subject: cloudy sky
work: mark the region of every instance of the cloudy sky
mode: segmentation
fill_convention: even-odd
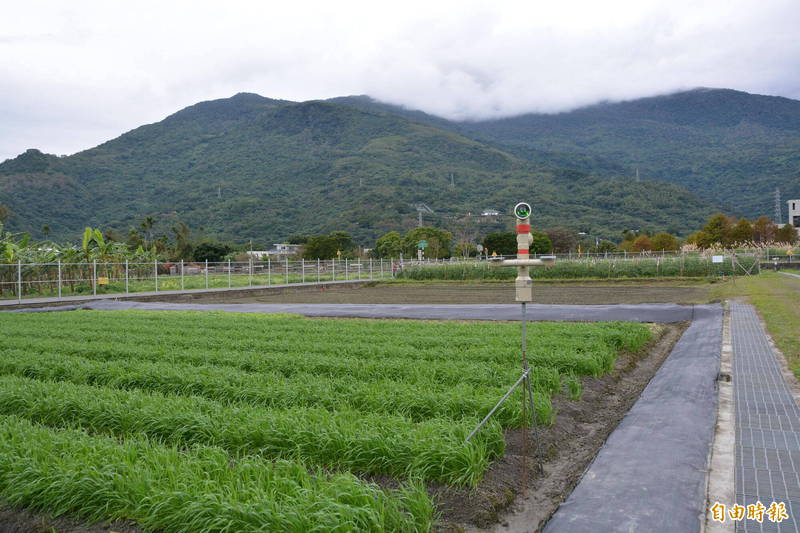
[[[0,162],[34,146],[48,153],[69,154],[91,147],[199,101],[225,97],[245,91],[276,98],[304,100],[362,93],[451,118],[478,118],[511,115],[531,111],[555,112],[607,99],[622,100],[700,86],[723,87],[800,99],[800,0],[613,0],[493,2],[452,1],[252,1],[45,1],[5,2],[0,17]]]

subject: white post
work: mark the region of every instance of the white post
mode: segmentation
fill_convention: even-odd
[[[184,290],[184,261],[185,260],[181,259],[180,268],[180,272],[181,290]]]
[[[205,259],[205,288],[208,289],[209,287],[208,265],[208,259]]]
[[[317,282],[318,284],[321,280],[320,271],[320,260],[318,257],[317,262]]]
[[[249,287],[252,287],[252,283],[253,265],[253,260],[251,255],[249,258],[249,266],[248,264],[249,272]]]
[[[18,301],[21,302],[22,298],[22,277],[21,260],[18,260],[18,284],[17,282],[18,288]]]
[[[158,272],[157,259],[154,259],[154,272],[155,288],[155,292],[158,292]]]
[[[231,261],[229,258],[228,263],[228,287],[230,288],[232,285],[232,276],[231,265]]]
[[[97,277],[96,260],[93,260],[93,295],[97,295]]]
[[[126,295],[129,291],[129,261],[127,258],[125,261],[125,289]]]
[[[358,270],[357,277],[358,275],[358,280],[361,280],[361,276],[362,260],[359,260],[358,265]]]
[[[380,261],[380,278],[383,279],[384,272],[383,263],[383,258],[381,258]]]
[[[268,285],[271,285],[271,260],[268,254]]]
[[[348,260],[346,257],[345,262],[345,279],[347,282],[348,278]]]
[[[58,298],[61,299],[62,295],[62,272],[61,261],[59,258],[58,263]]]
[[[332,276],[331,281],[335,281],[335,259],[332,259]]]
[[[285,259],[285,282],[288,286],[289,282],[289,266],[288,255]]]
[[[304,258],[301,258],[301,283],[305,283],[305,267]]]

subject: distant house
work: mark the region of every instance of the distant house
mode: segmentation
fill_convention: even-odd
[[[275,258],[280,257],[287,257],[302,254],[304,245],[300,244],[277,243],[273,244],[273,248],[265,251],[249,251],[246,253],[255,259],[265,259],[269,257]]]

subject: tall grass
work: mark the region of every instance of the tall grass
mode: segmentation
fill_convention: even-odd
[[[349,474],[310,474],[302,464],[289,461],[267,461],[254,457],[242,456],[233,461],[226,451],[215,447],[195,446],[185,449],[167,446],[145,437],[134,437],[121,442],[112,438],[92,436],[77,430],[51,430],[13,416],[0,416],[0,496],[9,503],[46,510],[56,515],[74,513],[90,520],[131,519],[147,529],[174,532],[208,533],[281,531],[303,533],[311,531],[428,531],[432,523],[432,503],[421,485],[410,485],[399,491],[388,493]]]

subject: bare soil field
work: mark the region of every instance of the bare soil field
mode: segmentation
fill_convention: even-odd
[[[206,295],[193,295],[192,301],[197,303],[270,303],[379,304],[492,304],[514,303],[514,289],[511,283],[434,283],[378,283],[356,288],[339,287],[314,290],[266,290],[260,295],[237,296],[229,293],[210,293]],[[534,303],[585,305],[614,304],[666,303],[690,304],[703,303],[709,301],[709,285],[649,281],[633,283],[536,283],[534,291]]]

